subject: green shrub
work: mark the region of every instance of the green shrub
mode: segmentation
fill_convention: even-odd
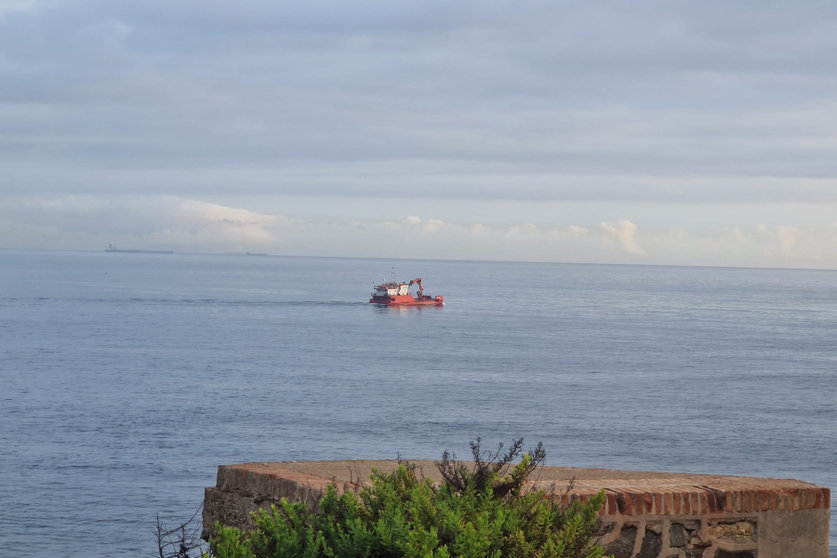
[[[437,465],[444,480],[439,486],[419,477],[410,463],[402,463],[390,474],[374,472],[371,477],[371,485],[358,491],[339,494],[334,486],[329,487],[313,513],[303,504],[283,500],[269,511],[261,510],[254,515],[256,529],[248,535],[234,528],[218,526],[218,535],[211,541],[211,553],[221,558],[316,558],[323,557],[346,558],[365,557],[470,558],[501,557],[600,558],[604,551],[592,543],[598,524],[598,512],[603,500],[602,492],[585,504],[577,502],[565,507],[545,498],[543,491],[524,491],[524,481],[546,457],[541,445],[532,453],[523,454],[518,465],[512,466],[512,462],[520,453],[523,440],[516,441],[505,455],[495,454],[485,459],[477,440],[470,445],[475,457],[474,467],[468,467],[445,453]]]

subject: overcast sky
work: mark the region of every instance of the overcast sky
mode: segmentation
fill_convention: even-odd
[[[473,1],[448,2],[136,0],[0,0],[0,248],[103,250],[107,246],[201,252],[267,252],[274,254],[837,268],[837,4],[830,2],[651,2]]]

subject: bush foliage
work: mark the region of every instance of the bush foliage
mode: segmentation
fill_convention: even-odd
[[[218,525],[218,535],[211,542],[211,553],[221,558],[417,557],[426,558],[468,557],[472,558],[503,557],[600,558],[604,551],[593,543],[603,498],[601,493],[585,504],[577,502],[566,507],[545,498],[542,491],[524,491],[524,482],[545,457],[542,446],[522,455],[517,465],[511,465],[521,452],[522,440],[516,441],[505,454],[484,455],[477,440],[471,444],[475,464],[467,467],[446,452],[437,464],[444,481],[438,486],[418,475],[414,466],[403,462],[391,473],[373,472],[370,485],[357,492],[338,493],[334,485],[328,488],[315,511],[311,511],[303,504],[282,499],[280,504],[254,514],[256,530],[250,533]]]

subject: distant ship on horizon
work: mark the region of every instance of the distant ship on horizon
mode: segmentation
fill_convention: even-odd
[[[174,251],[166,250],[153,250],[131,249],[121,249],[110,243],[105,250],[106,252],[127,253],[135,253],[158,254],[172,254]]]

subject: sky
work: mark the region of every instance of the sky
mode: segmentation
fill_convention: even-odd
[[[832,2],[712,1],[464,1],[455,2],[211,0],[0,0],[0,249],[103,250],[109,243],[124,248],[220,253],[249,251],[286,255],[817,268],[837,269],[837,4]]]

